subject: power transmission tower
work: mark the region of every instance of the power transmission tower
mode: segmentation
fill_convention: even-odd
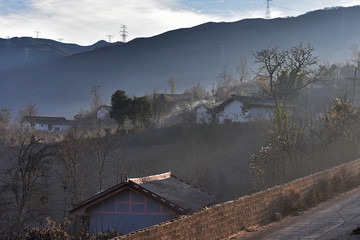
[[[109,39],[109,43],[111,43],[111,38],[114,36],[112,35],[106,35]]]
[[[126,31],[127,27],[126,25],[122,25],[121,27],[121,31],[119,32],[121,32],[122,42],[125,43],[126,41],[126,37],[128,36],[127,33],[127,29]]]
[[[58,40],[61,44],[63,39],[62,38],[58,38]]]
[[[39,36],[40,31],[35,31],[36,35],[36,38],[40,37]]]
[[[266,0],[267,5],[265,15],[265,19],[271,19],[270,2],[271,4],[272,0]]]

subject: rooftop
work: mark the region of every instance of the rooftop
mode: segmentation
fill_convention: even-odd
[[[100,192],[99,193],[80,203],[70,211],[73,214],[84,214],[86,209],[95,204],[117,193],[129,188],[138,192],[168,207],[179,214],[185,214],[193,212],[211,204],[217,199],[212,195],[175,176],[169,172],[161,174],[137,178],[129,178],[127,182],[123,182]]]

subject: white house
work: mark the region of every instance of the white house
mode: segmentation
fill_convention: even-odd
[[[208,108],[204,106],[198,108],[196,112],[197,118],[197,123],[202,123],[206,122],[209,123],[215,116],[220,124],[227,122],[243,122],[254,121],[262,119],[269,119],[270,110],[274,108],[274,103],[257,98],[253,97],[239,96],[235,95],[231,95],[231,97],[216,107],[214,108]]]
[[[96,111],[96,115],[97,119],[109,119],[109,115],[111,108],[111,106],[105,105],[101,105]]]
[[[24,116],[21,122],[23,126],[23,129],[28,129],[42,131],[54,132],[58,132],[67,130],[72,127],[72,122],[74,122],[63,117],[53,117],[33,116]]]

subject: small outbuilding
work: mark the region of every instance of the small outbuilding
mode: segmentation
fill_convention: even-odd
[[[126,234],[130,232],[149,227],[172,219],[178,216],[189,214],[213,203],[216,200],[214,196],[171,174],[171,172],[139,178],[129,178],[127,182],[123,182],[103,191],[88,199],[80,203],[71,210],[69,214],[76,215],[84,215],[88,217],[89,221],[89,232],[93,233],[102,232],[106,232],[110,230],[115,230],[122,234]]]

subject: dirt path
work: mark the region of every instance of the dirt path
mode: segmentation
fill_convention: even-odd
[[[226,239],[239,240],[277,240],[281,239],[286,240],[304,239],[331,240],[347,240],[360,239],[360,235],[351,235],[352,230],[353,230],[360,225],[360,188],[356,188],[329,201],[320,204],[316,207],[305,212],[298,216],[289,216],[285,218],[280,222],[275,222],[268,225],[257,228],[255,232],[250,232],[242,231]]]

